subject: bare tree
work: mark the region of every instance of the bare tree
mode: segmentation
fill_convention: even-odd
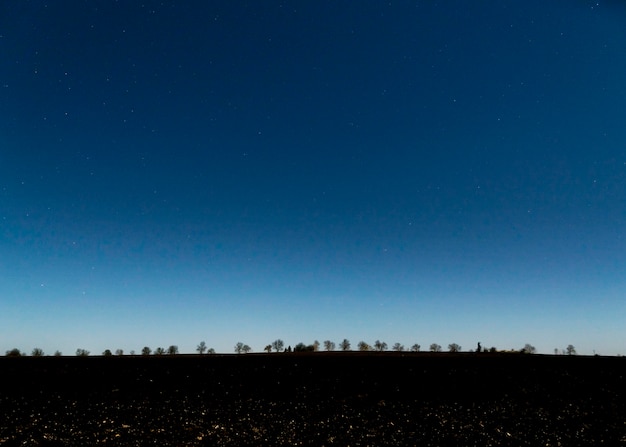
[[[376,340],[374,344],[374,349],[377,351],[381,352],[386,350],[388,346],[387,347],[387,343]]]
[[[170,345],[167,351],[168,355],[175,355],[179,353],[179,350],[177,345]]]
[[[40,357],[44,355],[44,353],[42,349],[38,348],[34,348],[31,353],[31,356],[36,357]]]
[[[432,343],[429,348],[430,352],[441,352],[442,348],[439,344],[433,343]]]
[[[207,349],[206,343],[203,341],[201,341],[197,347],[196,350],[201,355],[205,353]]]
[[[116,356],[122,356],[124,353],[125,352],[121,349],[117,349],[115,353]]]
[[[329,340],[327,340],[323,342],[324,348],[327,351],[333,351],[335,348],[335,343]]]
[[[527,343],[522,349],[522,351],[523,353],[534,354],[536,353],[536,348],[530,344]]]
[[[342,351],[349,351],[351,348],[350,342],[346,339],[344,339],[340,344],[339,346]]]
[[[90,351],[80,348],[76,350],[76,356],[84,357],[89,356],[90,352]]]
[[[283,350],[284,344],[284,343],[282,339],[276,339],[271,345],[273,349],[277,352],[281,352]]]
[[[448,345],[448,348],[449,352],[460,352],[462,347],[455,343],[452,343]]]
[[[357,346],[359,351],[370,351],[371,349],[370,345],[363,341],[360,341]]]
[[[395,343],[392,348],[393,351],[400,352],[404,351],[404,347],[403,345],[399,343]]]
[[[574,346],[570,344],[569,344],[566,349],[566,354],[569,355],[576,355],[576,350]]]
[[[62,356],[62,352],[58,350],[56,350],[54,354],[54,356],[58,357]]]
[[[411,346],[411,352],[419,352],[421,347],[420,345],[416,343]]]
[[[145,356],[149,356],[151,354],[151,350],[148,346],[144,346],[141,351],[141,355]]]
[[[320,342],[317,340],[315,340],[312,346],[313,346],[314,353],[315,352],[319,351]]]

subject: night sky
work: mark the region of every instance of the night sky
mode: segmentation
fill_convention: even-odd
[[[579,354],[626,355],[626,9],[621,2],[555,1],[313,1],[220,1],[216,2],[8,1],[0,3],[0,353],[15,347],[29,353],[35,347],[72,356],[78,347],[99,355],[105,348],[131,350],[178,345],[181,352],[193,352],[199,341],[228,354],[239,340],[258,352],[278,337],[288,345],[349,339],[356,350],[357,341],[429,345],[457,343],[466,351],[481,345],[520,349],[528,342],[545,354],[573,343]]]

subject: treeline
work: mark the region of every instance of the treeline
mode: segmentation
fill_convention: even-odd
[[[271,343],[266,345],[263,350],[268,353],[291,352],[344,351],[352,351],[352,345],[348,339],[344,339],[337,344],[327,339],[322,343],[316,340],[312,344],[298,343],[292,349],[291,345],[286,347],[282,339],[277,339]],[[143,347],[138,355],[145,356],[178,355],[179,350],[177,345],[171,345],[167,348],[159,347],[153,350],[147,346]],[[479,341],[475,350],[471,350],[468,352],[489,352],[493,353],[500,352],[511,352],[531,354],[537,353],[535,347],[529,344],[518,350],[499,350],[494,347],[484,349]],[[377,339],[373,344],[369,344],[364,341],[359,341],[356,346],[357,351],[366,351],[381,352],[389,350],[388,344]],[[396,343],[392,345],[391,350],[397,352],[420,352],[422,346],[416,342],[407,349],[402,343]],[[234,353],[239,354],[246,354],[254,351],[250,346],[239,341],[234,347]],[[205,342],[201,341],[196,348],[196,352],[201,355],[217,353],[213,348],[209,348]],[[553,354],[576,355],[576,348],[570,344],[564,349],[555,349]],[[105,356],[122,356],[126,354],[121,348],[114,351],[107,349],[100,355]],[[15,348],[6,352],[6,356],[13,357],[27,356],[27,353]],[[436,343],[431,343],[427,351],[433,353],[443,352],[442,346]],[[456,343],[450,343],[447,348],[448,352],[462,352],[462,347]],[[88,350],[80,348],[75,351],[76,356],[84,357],[92,354]],[[39,348],[34,348],[30,355],[34,357],[45,356],[43,350]],[[138,354],[132,349],[128,354],[133,356]],[[62,356],[61,351],[55,351],[54,356]]]
[[[176,355],[180,353],[177,345],[171,345],[166,349],[162,347],[158,347],[154,351],[149,347],[144,347],[139,354],[143,356],[158,355]],[[101,353],[102,356],[122,356],[126,354],[123,349],[118,349],[113,352],[108,348]],[[6,352],[6,356],[15,357],[27,356],[27,353],[15,348]],[[201,354],[206,354],[204,353],[214,354],[215,350],[212,348],[207,348],[203,341],[197,350]],[[91,355],[91,351],[80,348],[75,351],[75,356],[84,357]],[[45,354],[41,348],[34,348],[31,353],[31,356],[36,357],[45,356]],[[136,351],[132,350],[127,354],[132,356],[137,355]],[[61,356],[63,355],[61,351],[55,351],[54,356]]]

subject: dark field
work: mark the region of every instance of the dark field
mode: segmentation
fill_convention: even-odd
[[[294,353],[286,354],[138,357],[29,357],[0,359],[0,446],[36,445],[81,446],[99,445],[218,446],[392,446],[427,446],[444,445],[473,446],[571,446],[626,445],[626,358],[505,354]]]

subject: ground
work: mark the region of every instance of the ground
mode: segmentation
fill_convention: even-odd
[[[308,445],[312,446],[471,445],[553,446],[564,445],[626,445],[626,358],[508,354],[344,353],[323,353],[164,356],[0,358],[0,446],[21,445],[79,446],[102,444],[114,445],[267,446]]]

